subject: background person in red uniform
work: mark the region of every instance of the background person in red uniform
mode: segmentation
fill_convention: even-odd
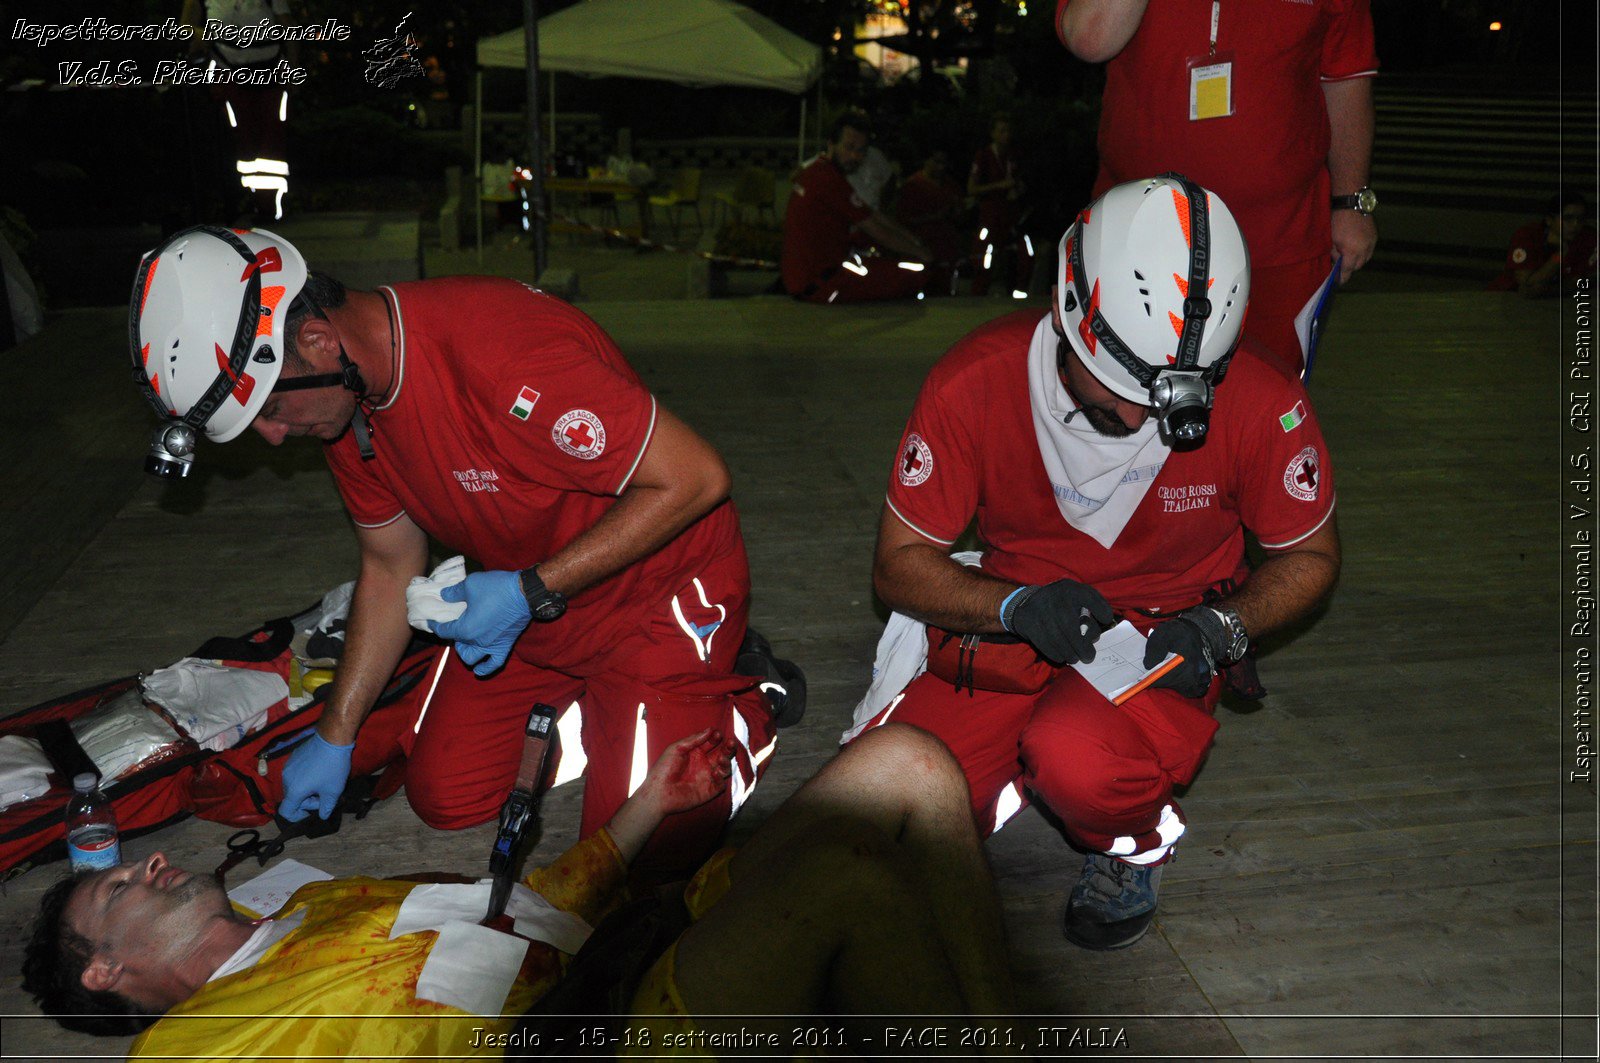
[[[991,141],[976,154],[968,174],[967,194],[977,200],[977,228],[973,244],[973,295],[986,295],[997,265],[995,259],[1009,257],[1010,281],[1014,293],[1023,298],[1032,272],[1033,255],[1031,241],[1019,228],[1020,216],[1019,198],[1021,190],[1017,172],[1017,160],[1011,146],[1011,124],[1008,114],[996,114],[991,123]]]
[[[1299,374],[1306,356],[1294,319],[1327,282],[1333,260],[1339,259],[1341,284],[1370,259],[1377,239],[1368,185],[1374,125],[1372,79],[1378,67],[1368,0],[1163,0],[1058,0],[1058,34],[1075,55],[1088,62],[1108,62],[1099,133],[1100,168],[1094,192],[1098,196],[1114,184],[1176,169],[1222,196],[1239,219],[1251,255],[1252,299],[1246,334]]]
[[[1552,196],[1545,218],[1519,228],[1512,236],[1503,273],[1488,285],[1489,290],[1516,291],[1530,298],[1558,294],[1563,282],[1569,283],[1577,276],[1593,275],[1596,265],[1596,232],[1586,224],[1589,204],[1581,193],[1570,191]]]
[[[925,265],[933,257],[925,244],[901,225],[866,204],[846,180],[865,158],[871,135],[870,120],[861,111],[847,110],[833,122],[826,149],[797,174],[785,214],[781,270],[784,287],[794,298],[820,303],[895,299],[920,294],[929,282]],[[885,258],[864,249],[875,243],[902,257]]]
[[[211,96],[222,106],[235,146],[237,180],[248,196],[257,220],[281,219],[290,174],[286,148],[286,127],[289,94],[287,85],[248,85],[225,83],[210,85]],[[226,27],[251,28],[262,22],[289,25],[290,12],[287,0],[184,0],[182,20],[196,31],[191,39],[191,57],[225,69],[268,69],[286,57],[291,64],[298,60],[298,42],[257,41],[245,49],[219,40],[205,41],[203,30],[207,22],[214,19]]]
[[[657,402],[603,331],[579,310],[517,282],[494,278],[453,278],[353,291],[308,270],[297,249],[271,233],[200,228],[180,233],[144,259],[132,309],[139,363],[158,409],[173,420],[205,407],[204,390],[231,386],[203,426],[213,440],[226,441],[251,426],[274,445],[293,435],[319,438],[356,530],[361,559],[342,662],[322,721],[286,761],[282,810],[289,819],[330,814],[346,783],[356,733],[410,639],[405,588],[427,565],[429,535],[484,566],[442,594],[467,606],[461,618],[435,627],[456,649],[442,658],[409,752],[407,798],[425,823],[448,830],[493,818],[516,776],[524,721],[533,702],[581,707],[581,746],[588,759],[581,833],[595,832],[640,783],[648,766],[671,741],[711,726],[738,745],[729,797],[667,821],[641,859],[646,870],[691,868],[709,852],[775,746],[768,698],[734,668],[746,625],[750,577],[725,465],[714,449]],[[217,337],[213,322],[259,321],[256,331]]]
[[[942,265],[935,268],[935,282],[930,284],[930,290],[948,290],[950,267],[960,257],[963,238],[961,220],[965,202],[961,189],[950,176],[948,154],[941,149],[930,153],[923,166],[902,184],[895,205],[895,214],[898,221],[925,244],[933,262]]]
[[[1154,916],[1160,871],[1184,830],[1184,815],[1171,794],[1194,777],[1213,739],[1220,667],[1240,659],[1249,641],[1305,616],[1334,584],[1340,560],[1328,451],[1302,385],[1266,364],[1248,340],[1235,351],[1251,290],[1248,260],[1237,226],[1220,198],[1171,176],[1118,186],[1084,210],[1062,241],[1061,270],[1049,315],[1022,312],[998,319],[963,338],[931,371],[916,402],[892,473],[875,556],[874,587],[892,609],[930,626],[927,671],[899,670],[887,633],[875,672],[916,676],[858,709],[855,733],[890,720],[929,729],[949,746],[966,773],[980,830],[997,829],[1033,795],[1050,808],[1088,858],[1067,907],[1066,937],[1087,949],[1119,948],[1138,940]],[[1044,668],[1094,660],[1096,640],[1117,616],[1149,635],[1146,668],[1176,651],[1186,663],[1115,708],[1071,667]],[[940,662],[940,630],[1005,638],[980,645],[954,675]],[[980,567],[965,567],[948,552],[975,516],[984,551]],[[1254,573],[1245,568],[1244,532],[1248,527],[1269,553]],[[1202,224],[1209,234],[1209,268],[1189,242]],[[1195,445],[1182,439],[1209,410],[1209,427]]]

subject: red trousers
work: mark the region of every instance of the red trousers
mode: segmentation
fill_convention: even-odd
[[[636,872],[655,878],[685,877],[717,848],[728,820],[753,790],[776,743],[769,704],[753,678],[734,675],[732,669],[747,626],[748,570],[742,550],[708,565],[698,576],[656,604],[639,632],[606,657],[604,669],[582,676],[542,668],[513,653],[501,670],[481,680],[453,654],[425,681],[437,684],[426,701],[418,731],[407,735],[407,797],[420,819],[438,829],[463,829],[494,818],[514,783],[521,755],[523,730],[532,704],[542,702],[558,709],[558,739],[552,750],[545,785],[574,772],[574,758],[587,761],[580,836],[586,837],[605,825],[667,745],[710,726],[735,739],[735,771],[728,790],[705,806],[667,817],[634,865]],[[517,649],[542,637],[559,637],[559,621],[547,628],[536,623],[522,636]],[[581,748],[562,748],[561,738],[577,734]],[[580,726],[567,716],[577,708]]]
[[[811,285],[796,297],[805,301],[824,304],[844,302],[889,300],[911,297],[923,291],[931,283],[928,269],[909,270],[899,266],[896,260],[863,255],[856,269],[840,268],[829,276]]]
[[[1298,379],[1301,375],[1306,355],[1295,327],[1295,318],[1327,279],[1333,265],[1330,256],[1319,256],[1309,260],[1280,266],[1252,268],[1250,297],[1244,325],[1244,335],[1253,341],[1258,350],[1271,354],[1280,365]]]
[[[269,219],[282,217],[282,199],[287,190],[288,172],[286,141],[287,89],[277,86],[256,86],[225,84],[212,86],[212,96],[223,106],[235,143],[237,179],[250,194],[259,218]]]
[[[1005,210],[980,210],[977,230],[972,245],[973,295],[986,295],[999,265],[996,259],[1009,254],[1013,257],[1010,268],[1011,285],[1014,290],[1026,290],[1031,282],[1034,256],[1030,240],[1016,225],[1015,210],[1008,204]]]
[[[974,816],[981,832],[993,832],[1026,803],[1025,790],[1036,797],[1060,819],[1069,835],[1082,847],[1153,864],[1164,860],[1183,829],[1182,811],[1172,797],[1173,786],[1189,783],[1202,763],[1219,725],[1212,715],[1222,683],[1215,679],[1205,699],[1190,699],[1166,689],[1149,689],[1115,707],[1070,668],[1063,668],[1040,693],[1027,695],[961,690],[928,672],[918,677],[873,722],[874,727],[890,721],[912,724],[937,736],[951,749],[967,776]]]

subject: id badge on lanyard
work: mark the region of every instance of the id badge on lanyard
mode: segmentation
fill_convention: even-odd
[[[1189,120],[1196,121],[1231,116],[1233,112],[1233,55],[1231,51],[1218,52],[1216,48],[1220,15],[1220,0],[1213,0],[1210,23],[1209,48],[1207,53],[1190,57],[1186,60],[1189,88]]]

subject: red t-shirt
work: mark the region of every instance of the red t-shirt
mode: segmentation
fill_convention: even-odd
[[[853,225],[871,216],[872,210],[856,193],[837,164],[819,155],[795,177],[791,197],[786,208],[781,265],[783,283],[790,294],[798,294],[829,269],[837,270],[851,254],[854,243]]]
[[[1233,113],[1226,117],[1190,121],[1188,58],[1208,54],[1212,0],[1161,0],[1150,5],[1129,43],[1108,63],[1099,134],[1100,169],[1095,188],[1096,197],[1115,184],[1177,170],[1220,195],[1241,224],[1255,266],[1278,266],[1317,257],[1331,250],[1330,189],[1326,164],[1331,132],[1321,83],[1375,75],[1378,64],[1368,0],[1228,0],[1221,4],[1216,48],[1233,54]]]
[[[461,277],[393,285],[400,335],[394,394],[371,418],[376,458],[363,462],[351,431],[326,448],[326,458],[354,523],[375,528],[406,515],[427,533],[492,570],[520,570],[547,559],[605,515],[629,482],[652,437],[656,402],[606,334],[589,317],[560,300],[505,278]],[[574,597],[556,638],[524,638],[517,643],[518,656],[546,667],[579,671],[644,624],[649,613],[709,560],[739,548],[738,521],[731,503],[724,503],[653,554]]]
[[[956,224],[965,199],[953,181],[937,181],[920,171],[907,179],[900,188],[895,208],[897,220],[930,247],[935,261],[952,261],[960,252],[960,231]]]
[[[916,401],[889,481],[888,504],[907,526],[940,546],[952,545],[976,515],[978,535],[985,545],[983,569],[998,578],[1036,585],[1067,577],[1094,586],[1116,610],[1184,608],[1198,603],[1207,587],[1246,575],[1243,530],[1248,527],[1269,549],[1293,546],[1324,526],[1335,504],[1332,469],[1315,414],[1301,385],[1249,351],[1240,350],[1218,392],[1208,436],[1199,449],[1171,454],[1111,549],[1067,524],[1056,503],[1039,449],[1030,407],[1026,362],[1038,312],[1024,311],[988,323],[963,338],[932,369]]]
[[[1489,284],[1488,290],[1517,290],[1516,272],[1523,270],[1536,271],[1545,265],[1557,249],[1548,243],[1548,231],[1545,221],[1534,221],[1520,228],[1513,234],[1502,274]],[[1564,281],[1594,271],[1597,259],[1597,243],[1595,229],[1585,227],[1576,236],[1562,262],[1561,273]]]
[[[975,156],[969,172],[969,180],[980,186],[999,182],[1016,176],[1014,156],[1008,151],[1005,155],[999,154],[992,143],[982,148]],[[980,223],[990,226],[1009,226],[1015,203],[1009,190],[993,190],[977,196],[978,212]]]

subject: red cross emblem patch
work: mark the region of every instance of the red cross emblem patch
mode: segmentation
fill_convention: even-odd
[[[592,460],[598,458],[605,448],[606,434],[603,424],[597,415],[585,409],[573,409],[562,415],[552,426],[552,439],[560,450],[581,460]]]
[[[1308,446],[1303,449],[1291,460],[1286,469],[1283,482],[1287,491],[1292,497],[1308,502],[1317,500],[1321,478],[1320,458],[1315,447]]]
[[[917,433],[910,433],[900,455],[897,465],[897,475],[899,482],[906,486],[916,486],[926,481],[932,473],[934,461],[931,450],[925,440]]]

